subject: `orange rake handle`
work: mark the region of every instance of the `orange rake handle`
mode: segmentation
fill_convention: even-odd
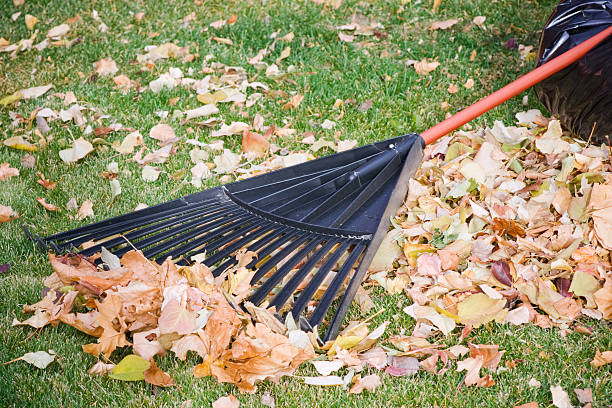
[[[528,73],[481,100],[425,131],[420,135],[428,145],[429,144],[497,106],[568,66],[581,58],[606,38],[612,34],[612,25],[601,32]]]

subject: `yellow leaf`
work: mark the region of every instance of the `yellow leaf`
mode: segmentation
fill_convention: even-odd
[[[23,97],[21,91],[18,91],[14,93],[6,96],[1,99],[0,100],[0,105],[5,106],[16,102],[22,99]]]
[[[26,26],[29,30],[33,30],[35,25],[39,22],[39,19],[29,14],[26,14],[25,18],[25,22]]]
[[[479,293],[469,296],[458,304],[458,316],[462,324],[470,324],[475,328],[479,327],[479,326],[495,319],[498,313],[504,309],[506,303],[506,299],[493,299],[483,293]]]
[[[575,272],[570,286],[569,291],[574,293],[577,296],[582,296],[586,298],[587,302],[586,307],[589,308],[595,308],[596,304],[593,295],[600,287],[599,281],[591,275],[585,272],[579,270]]]
[[[365,336],[353,335],[339,335],[333,343],[328,352],[328,355],[331,356],[335,355],[338,350],[342,349],[346,350],[351,348],[358,344]]]
[[[197,96],[198,101],[199,101],[204,104],[213,104],[217,102],[219,102],[227,98],[227,94],[224,91],[220,90],[214,93],[210,93],[202,94]]]
[[[39,150],[38,148],[27,141],[21,136],[15,136],[8,139],[4,140],[3,144],[8,147],[14,148],[14,149],[30,151],[30,152]]]
[[[150,367],[151,363],[140,356],[133,354],[127,356],[118,364],[113,368],[109,376],[114,379],[125,381],[138,381],[144,379],[144,372]]]

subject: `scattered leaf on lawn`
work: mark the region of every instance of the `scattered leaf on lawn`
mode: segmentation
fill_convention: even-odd
[[[123,358],[111,371],[110,377],[114,379],[125,381],[138,381],[144,379],[144,372],[151,366],[150,362],[139,356],[134,354],[130,354]]]
[[[558,408],[573,408],[567,392],[559,385],[556,386],[551,386],[550,389],[552,396],[553,405],[554,405]]]
[[[20,150],[33,151],[37,151],[38,147],[35,146],[28,141],[27,141],[20,135],[18,136],[14,136],[4,140],[3,143],[5,146]]]
[[[37,201],[46,209],[49,211],[60,211],[60,208],[53,204],[49,203],[47,203],[45,198],[37,197]]]
[[[365,390],[369,391],[373,391],[382,384],[380,378],[377,374],[372,374],[358,379],[348,392],[351,394],[358,394]]]
[[[0,164],[0,181],[8,180],[12,177],[19,176],[19,170],[15,168],[10,167],[9,163],[4,163]]]
[[[102,76],[109,76],[114,75],[118,72],[118,68],[116,63],[111,57],[107,57],[99,60],[99,61],[93,63],[94,68],[96,69],[96,73]]]
[[[612,351],[608,351],[600,352],[598,349],[592,361],[590,362],[591,366],[596,367],[601,367],[607,364],[608,364],[612,363]]]
[[[26,26],[29,30],[33,30],[35,25],[40,21],[40,20],[36,18],[36,17],[29,14],[26,14],[25,18],[25,22]]]
[[[429,62],[425,59],[422,60],[414,63],[414,67],[417,74],[422,75],[426,75],[435,70],[440,64],[439,62],[435,61],[431,61]]]
[[[449,28],[458,23],[458,19],[447,19],[449,20],[435,22],[430,25],[430,29],[433,30],[439,30],[437,29],[445,30]]]
[[[240,404],[238,400],[234,395],[230,394],[227,396],[221,397],[212,403],[212,408],[238,408]]]
[[[73,146],[71,148],[62,150],[59,153],[60,158],[66,163],[69,164],[73,163],[85,157],[94,150],[93,145],[88,141],[82,138],[79,138],[73,142]]]
[[[94,215],[93,209],[93,205],[92,201],[89,199],[84,201],[78,211],[77,215],[77,219],[81,220],[86,218],[89,217],[93,217]]]
[[[41,369],[46,368],[49,364],[55,360],[56,355],[53,350],[49,350],[49,353],[42,351],[33,352],[27,353],[20,358],[20,359]]]
[[[18,217],[18,214],[9,206],[0,205],[0,223],[8,222],[9,221],[13,219]]]
[[[163,387],[168,387],[176,385],[174,381],[169,374],[165,372],[158,367],[153,359],[150,359],[150,367],[144,371],[143,375],[146,382],[156,386]]]
[[[89,370],[88,373],[91,375],[104,375],[110,372],[115,366],[115,364],[111,363],[104,363],[103,361],[99,361],[93,365]]]

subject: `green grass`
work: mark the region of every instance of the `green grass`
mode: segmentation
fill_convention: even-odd
[[[22,17],[28,13],[39,18],[37,44],[50,28],[80,14],[68,37],[83,39],[71,48],[53,47],[18,54],[15,58],[0,53],[0,96],[25,87],[54,83],[56,92],[74,91],[80,104],[111,116],[95,123],[94,127],[118,122],[146,133],[160,121],[155,111],[169,110],[167,121],[179,136],[209,140],[209,130],[182,124],[172,117],[172,112],[200,106],[194,92],[179,88],[158,93],[118,92],[109,78],[93,78],[93,62],[110,55],[123,73],[144,86],[174,65],[186,72],[191,67],[198,79],[204,55],[213,54],[215,61],[247,68],[250,80],[266,82],[273,89],[306,95],[299,108],[286,112],[276,100],[267,97],[262,104],[246,109],[248,119],[222,105],[220,116],[226,121],[251,121],[256,113],[264,115],[266,124],[291,123],[299,134],[276,143],[295,150],[303,132],[311,131],[330,140],[338,129],[341,137],[365,143],[425,129],[528,71],[533,62],[522,63],[517,50],[506,50],[504,43],[513,36],[521,44],[537,46],[539,33],[556,1],[444,1],[437,15],[431,12],[431,1],[346,1],[336,10],[307,1],[227,2],[203,0],[201,5],[179,0],[170,5],[157,1],[106,2],[100,1],[28,1],[18,9],[8,0],[0,4],[0,35],[13,43],[30,36]],[[71,198],[93,201],[96,220],[131,211],[139,202],[155,204],[197,191],[188,183],[181,183],[191,167],[187,145],[181,145],[178,153],[160,167],[165,171],[155,183],[143,182],[137,165],[108,148],[100,149],[73,166],[60,161],[58,152],[83,133],[77,126],[53,122],[49,146],[34,153],[38,163],[33,171],[20,166],[23,153],[0,145],[0,160],[20,169],[21,175],[0,183],[0,204],[13,206],[21,219],[0,226],[0,263],[10,263],[10,272],[0,278],[0,361],[8,361],[31,351],[54,349],[60,360],[43,371],[20,362],[0,367],[0,406],[159,406],[178,407],[183,400],[192,399],[195,407],[207,406],[219,397],[233,392],[245,406],[260,406],[261,393],[269,391],[278,406],[421,406],[425,407],[502,406],[538,401],[541,407],[551,406],[550,385],[562,384],[576,404],[573,388],[592,388],[596,407],[612,405],[610,368],[592,369],[589,364],[596,350],[612,349],[609,323],[583,322],[593,328],[593,337],[574,333],[562,337],[559,331],[491,324],[474,331],[468,338],[472,343],[496,343],[506,352],[502,362],[519,359],[515,368],[495,374],[496,386],[486,389],[460,387],[464,374],[454,372],[454,364],[446,375],[434,376],[421,371],[413,377],[395,378],[382,374],[384,385],[375,392],[349,396],[344,389],[306,386],[297,378],[285,378],[278,384],[262,383],[254,396],[240,395],[232,385],[219,385],[211,378],[195,379],[190,370],[198,362],[193,357],[184,362],[168,357],[160,364],[178,383],[181,389],[153,390],[147,383],[125,383],[86,374],[95,359],[80,349],[92,339],[68,326],[48,327],[39,332],[10,326],[13,317],[22,318],[21,306],[39,300],[43,280],[52,270],[43,253],[26,240],[19,225],[26,222],[43,235],[82,225],[64,205]],[[245,61],[273,41],[268,36],[279,29],[281,36],[292,31],[291,56],[281,63],[282,70],[293,64],[297,72],[314,74],[290,76],[291,82],[272,82]],[[149,73],[133,62],[146,45],[168,42],[188,47],[200,56],[189,64],[174,60],[159,61]],[[349,23],[352,14],[360,13],[384,25],[385,40],[370,36],[368,48],[338,41],[336,26]],[[405,296],[387,296],[377,290],[374,302],[387,310],[376,321],[391,320],[388,334],[410,331],[415,323],[400,310],[410,302]],[[23,124],[12,130],[9,109],[27,118],[36,107],[63,108],[60,99],[42,97],[0,110],[1,139],[28,132]],[[532,91],[528,91],[529,104],[523,107],[519,96],[474,121],[474,127],[499,119],[511,124],[515,111],[540,107]],[[111,203],[110,183],[99,175],[112,160],[119,163],[122,194]],[[436,58],[442,65],[428,76],[420,77],[404,64],[406,59]],[[336,99],[372,100],[373,107],[364,113],[345,103],[343,116],[332,108]],[[459,17],[461,21],[449,31],[428,31],[431,22]],[[235,25],[212,31],[207,24],[235,13],[239,17]],[[36,181],[38,171],[59,184],[54,191],[45,191]],[[63,208],[61,213],[49,213],[35,202],[38,195]],[[90,11],[96,9],[110,31],[98,34]],[[240,136],[224,137],[226,147],[239,151]],[[233,48],[212,41],[212,35],[233,39]],[[332,131],[315,126],[327,118],[338,123]],[[471,23],[476,15],[486,16],[486,31]],[[296,375],[316,375],[311,365],[305,365]],[[543,384],[537,390],[526,385],[533,376]],[[283,47],[280,43],[266,61],[275,61]],[[193,11],[197,20],[185,26],[182,19]],[[446,92],[451,81],[460,88],[456,95]],[[470,77],[476,82],[470,91],[461,86]],[[146,12],[143,21],[137,23],[131,13]],[[107,141],[121,140],[126,133],[108,135]],[[439,341],[456,345],[457,335]],[[172,97],[181,97],[174,107],[167,103]],[[17,11],[23,12],[15,23],[10,16]],[[451,106],[446,112],[440,106],[444,100]],[[123,355],[116,351],[112,359],[117,362]],[[357,308],[349,316],[361,317]],[[474,48],[478,57],[469,61]],[[150,32],[160,33],[150,40]]]

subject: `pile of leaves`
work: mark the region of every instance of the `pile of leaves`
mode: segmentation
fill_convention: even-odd
[[[182,361],[190,351],[203,359],[192,371],[196,377],[212,375],[220,382],[234,383],[241,392],[255,393],[257,382],[293,374],[300,365],[310,359],[320,377],[304,377],[305,384],[350,387],[351,394],[374,389],[382,383],[378,374],[360,375],[369,366],[393,376],[414,375],[419,369],[442,376],[456,360],[456,371],[466,371],[464,384],[486,387],[495,385],[494,372],[512,367],[512,360],[499,368],[504,352],[496,345],[463,343],[470,331],[492,321],[516,325],[532,323],[543,328],[559,327],[563,335],[573,330],[590,335],[590,328],[578,323],[577,318],[612,319],[612,282],[610,261],[612,214],[612,179],[608,149],[564,138],[558,121],[544,118],[537,110],[516,114],[520,126],[506,127],[499,121],[491,128],[456,133],[427,148],[422,168],[411,181],[408,195],[371,266],[369,276],[355,300],[368,313],[374,305],[368,294],[370,286],[379,285],[392,294],[403,292],[414,302],[403,311],[417,321],[411,335],[392,335],[381,343],[388,321],[371,330],[367,325],[376,314],[361,322],[350,322],[334,341],[322,344],[315,334],[301,331],[290,317],[282,324],[274,310],[245,303],[246,312],[237,306],[252,290],[249,284],[254,272],[245,268],[257,254],[243,251],[237,254],[238,263],[216,278],[201,262],[179,267],[169,258],[161,266],[133,249],[120,259],[105,250],[89,258],[77,255],[48,256],[55,272],[46,279],[43,300],[23,308],[33,316],[13,323],[38,328],[65,323],[99,339],[82,350],[101,359],[89,371],[93,374],[107,374],[121,380],[145,380],[160,387],[174,385],[172,378],[157,367],[154,357],[172,353]],[[133,352],[116,365],[110,359],[117,348],[133,346]],[[463,325],[458,344],[451,345],[439,340]],[[595,368],[612,361],[611,351],[603,351],[591,363]],[[17,177],[15,170],[3,165],[3,177]],[[343,368],[347,375],[332,375]]]
[[[382,286],[390,293],[404,292],[414,303],[403,310],[417,321],[411,337],[424,342],[440,333],[447,335],[463,324],[462,338],[472,329],[492,321],[517,325],[532,323],[543,328],[558,327],[563,334],[575,331],[589,335],[592,329],[579,323],[578,317],[612,320],[612,274],[610,260],[612,245],[612,171],[609,146],[595,146],[563,136],[559,121],[545,118],[536,109],[516,114],[518,125],[507,127],[497,120],[492,128],[457,132],[426,148],[424,163],[410,183],[409,192],[404,205],[393,220],[393,228],[388,234],[372,265],[369,284]],[[466,383],[485,384],[476,379],[466,378]],[[592,364],[597,367],[604,360],[595,358]],[[362,297],[360,304],[368,305],[367,297]],[[470,364],[486,366],[473,360]]]
[[[23,308],[34,315],[22,322],[15,320],[12,325],[27,325],[37,328],[65,323],[97,338],[97,342],[83,345],[83,351],[103,359],[91,368],[90,374],[103,374],[110,372],[111,377],[123,380],[144,380],[158,386],[174,385],[173,380],[156,366],[154,356],[162,356],[170,352],[183,361],[190,351],[202,356],[202,363],[193,368],[195,377],[212,375],[221,382],[235,383],[241,391],[254,392],[258,381],[266,379],[276,380],[282,376],[292,374],[301,363],[314,357],[314,350],[309,335],[295,327],[289,331],[279,322],[270,326],[264,323],[276,318],[266,310],[253,307],[255,318],[230,305],[235,299],[230,293],[244,291],[230,282],[244,285],[244,280],[226,280],[227,273],[216,279],[202,263],[180,268],[169,259],[160,265],[147,260],[140,252],[134,250],[127,253],[120,259],[107,252],[103,253],[104,269],[95,265],[94,260],[77,255],[49,256],[54,272],[45,281],[45,295],[40,302]],[[109,360],[114,350],[131,345],[135,354],[127,356],[115,366]],[[228,273],[241,275],[253,253],[241,253],[240,262]]]

